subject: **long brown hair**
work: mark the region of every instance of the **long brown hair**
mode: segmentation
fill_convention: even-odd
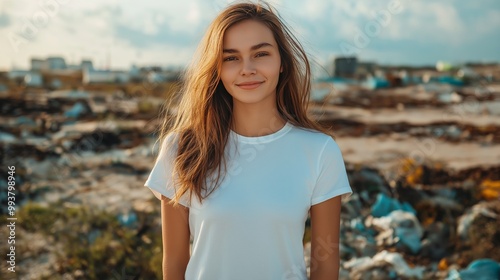
[[[246,20],[254,20],[265,24],[272,32],[279,48],[283,70],[277,85],[276,98],[277,107],[281,117],[295,126],[312,129],[329,134],[329,132],[307,116],[307,106],[309,102],[311,87],[311,71],[309,61],[305,52],[295,37],[268,3],[243,3],[233,4],[220,13],[210,25],[197,50],[197,56],[184,74],[184,84],[181,92],[182,96],[178,108],[175,120],[172,126],[166,116],[160,131],[160,137],[162,145],[169,133],[175,133],[177,152],[173,165],[173,178],[175,178],[176,194],[172,201],[175,206],[183,194],[189,191],[189,202],[193,194],[197,196],[200,202],[210,194],[220,182],[225,170],[226,161],[224,157],[224,152],[232,123],[232,99],[220,80],[223,45],[223,37],[227,29],[236,23]],[[207,190],[206,177],[214,175],[213,187],[207,195],[202,194]]]

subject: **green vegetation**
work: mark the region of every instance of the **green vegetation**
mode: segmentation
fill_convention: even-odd
[[[71,273],[77,279],[160,279],[162,270],[161,233],[160,226],[144,230],[154,224],[153,218],[158,216],[154,214],[137,213],[140,225],[145,225],[140,229],[130,229],[121,225],[114,215],[101,210],[91,209],[85,206],[73,207],[68,207],[59,202],[48,207],[33,203],[28,203],[22,207],[18,213],[18,219],[20,227],[29,232],[38,232],[54,239],[54,246],[62,248],[57,254],[57,274]]]
[[[309,242],[311,242],[311,227],[306,225],[304,234],[303,239],[303,245],[304,245]]]

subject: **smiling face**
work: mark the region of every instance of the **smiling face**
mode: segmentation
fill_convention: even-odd
[[[271,30],[264,24],[254,20],[244,20],[228,28],[223,39],[223,48],[221,76],[221,81],[228,92],[233,98],[233,106],[237,107],[245,104],[262,105],[264,109],[270,106],[276,106],[276,88],[278,83],[281,66],[281,61],[278,47]]]

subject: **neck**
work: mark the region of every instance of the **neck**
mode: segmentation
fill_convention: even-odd
[[[249,137],[255,137],[269,135],[281,129],[285,125],[286,121],[280,115],[275,105],[274,107],[264,110],[263,110],[262,106],[252,106],[248,104],[244,106],[239,106],[235,103],[233,106],[233,131],[241,135]]]

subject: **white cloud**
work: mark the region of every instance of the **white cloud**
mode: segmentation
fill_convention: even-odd
[[[477,36],[486,35],[490,35],[500,37],[500,10],[490,10],[485,13],[482,17],[478,18],[474,23],[469,26],[469,31]]]
[[[0,13],[5,12],[9,20],[0,29],[0,53],[0,68],[9,68],[14,64],[27,67],[32,56],[63,55],[69,59],[92,58],[105,64],[106,53],[112,52],[112,64],[125,67],[133,62],[162,64],[187,62],[206,27],[219,11],[232,1],[224,0],[209,1],[197,0],[169,1],[140,0],[114,0],[88,1],[66,0],[67,4],[61,5],[55,16],[50,18],[47,24],[38,28],[33,40],[21,46],[20,51],[15,53],[8,40],[8,34],[21,33],[23,26],[32,20],[35,14],[43,10],[39,1],[25,0],[0,0]],[[378,17],[386,12],[391,2],[399,1],[403,11],[391,15],[390,19],[360,52],[370,57],[379,57],[381,61],[398,58],[419,59],[413,55],[423,49],[430,53],[429,60],[440,55],[444,45],[454,49],[453,54],[463,59],[485,44],[500,45],[497,34],[500,27],[500,11],[497,0],[485,0],[480,3],[463,0],[438,2],[429,0],[414,1],[404,0],[370,1],[344,0],[313,0],[309,1],[289,0],[271,0],[270,2],[295,32],[308,51],[320,59],[338,51],[340,42],[352,42],[355,36],[373,27]],[[490,51],[482,55],[500,60],[499,54]]]

